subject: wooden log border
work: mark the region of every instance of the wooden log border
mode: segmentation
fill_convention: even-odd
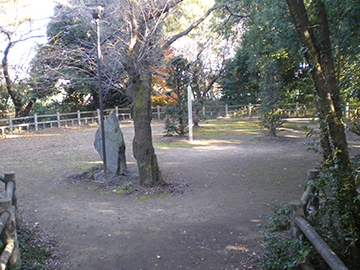
[[[21,269],[21,263],[19,247],[16,228],[17,224],[16,212],[17,206],[16,189],[15,172],[8,172],[3,175],[0,174],[0,179],[5,185],[5,198],[0,199],[0,232],[3,236],[3,239],[5,248],[0,256],[0,270],[6,269],[7,266],[12,267],[17,267]]]
[[[295,200],[290,203],[290,220],[291,224],[290,229],[292,238],[297,238],[302,233],[305,235],[322,257],[327,263],[332,270],[349,270],[343,263],[324,241],[307,221],[306,216],[307,211],[309,210],[307,206],[313,195],[316,189],[310,184],[319,175],[319,171],[311,169],[307,173],[309,184],[307,188],[302,196],[300,200]],[[313,269],[311,265],[307,262],[299,265],[297,269]]]

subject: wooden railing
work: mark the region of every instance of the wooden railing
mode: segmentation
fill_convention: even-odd
[[[94,124],[100,122],[100,111],[82,111],[84,112],[78,110],[77,112],[65,113],[61,113],[40,115],[34,114],[33,116],[23,117],[14,118],[10,117],[6,119],[0,119],[0,123],[1,135],[4,135],[6,130],[13,134],[14,129],[18,129],[20,131],[24,129],[28,130],[33,129],[37,131],[41,128],[45,129],[47,127],[53,128],[54,127],[65,127],[85,124],[90,123]],[[131,117],[129,109],[122,109],[117,107],[115,108],[118,119],[130,119]],[[105,118],[107,114],[111,110],[104,110]]]
[[[2,234],[5,247],[0,256],[0,270],[6,269],[7,265],[11,267],[21,267],[21,262],[20,257],[19,246],[17,238],[16,223],[16,209],[17,205],[15,176],[14,172],[9,172],[2,175],[0,173],[0,179],[5,185],[5,191],[4,198],[0,199],[0,233]]]
[[[305,235],[332,270],[349,270],[326,243],[317,233],[310,224],[306,221],[306,212],[312,212],[317,210],[319,206],[319,201],[314,195],[315,188],[309,185],[299,201],[297,200],[290,203],[291,207],[291,212],[290,216],[291,222],[291,233],[293,238],[297,237],[302,233]],[[320,171],[312,169],[307,172],[308,177],[308,181],[312,181],[316,179]],[[313,269],[311,265],[307,262],[299,265],[297,269]]]
[[[203,106],[200,110],[201,115],[205,117],[244,117],[257,117],[261,116],[260,104],[254,104],[249,103],[249,104],[230,105],[218,106]],[[279,105],[281,115],[285,117],[304,118],[311,118],[316,117],[317,110],[315,104],[308,104],[293,103],[287,104]],[[347,104],[344,109],[344,117],[347,118],[356,115],[360,116],[360,104]]]
[[[31,116],[14,118],[10,117],[6,119],[0,119],[0,123],[1,135],[5,135],[5,131],[12,133],[15,128],[19,130],[26,129],[28,132],[31,128],[37,131],[41,128],[50,127],[56,127],[80,125],[90,123],[100,123],[100,111],[78,111],[77,112],[65,113],[47,114],[41,115],[35,114]],[[207,106],[198,107],[198,116],[207,119],[207,118],[226,117],[260,117],[261,115],[260,104],[239,104],[241,105]],[[316,110],[314,105],[308,105],[295,103],[293,104],[285,104],[280,106],[281,113],[284,117],[307,118],[311,118],[316,116]],[[114,109],[119,120],[131,119],[130,108],[120,108],[116,107]],[[353,105],[347,105],[345,108],[344,117],[349,117],[355,114],[360,115],[360,104],[355,104]],[[159,106],[152,108],[153,118],[161,119],[165,117],[164,109]],[[104,112],[105,117],[112,110],[107,108]]]

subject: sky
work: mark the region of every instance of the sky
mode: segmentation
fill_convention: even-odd
[[[41,34],[45,34],[46,29],[46,25],[50,20],[50,18],[53,14],[53,10],[55,5],[53,1],[54,0],[32,0],[30,5],[29,6],[27,13],[34,21],[35,27],[36,29],[36,26],[41,26],[42,29]],[[42,40],[46,42],[46,38]]]
[[[28,64],[35,55],[35,48],[37,44],[43,44],[47,42],[46,37],[46,26],[50,20],[52,15],[55,4],[54,2],[60,2],[63,0],[16,0],[19,4],[20,8],[16,12],[21,14],[19,16],[27,16],[31,18],[32,22],[31,29],[39,29],[31,33],[32,36],[43,36],[38,38],[33,38],[29,40],[17,43],[12,49],[9,54],[8,58],[10,66],[16,66],[23,65],[28,66]],[[207,6],[212,6],[215,0],[199,0],[204,2]],[[0,36],[0,53],[4,50],[5,46],[1,39],[1,34]],[[30,27],[29,25],[24,27],[24,32],[28,32]],[[12,15],[9,11],[6,15],[11,17]],[[185,42],[185,38],[181,39]],[[24,3],[26,4],[24,8]],[[15,9],[13,9],[14,13]],[[0,24],[1,27],[1,21]]]
[[[29,40],[17,43],[11,50],[8,57],[9,64],[13,66],[17,65],[21,63],[26,65],[31,59],[35,55],[34,48],[37,44],[42,44],[46,43],[46,26],[50,19],[53,14],[53,9],[55,5],[53,0],[30,0],[26,6],[21,5],[18,10],[12,9],[7,12],[6,16],[14,16],[15,13],[17,13],[21,16],[26,16],[31,17],[32,23],[25,26],[22,30],[24,33],[29,31],[30,28],[35,31],[31,32],[31,36],[40,36],[42,37],[29,39]],[[4,44],[2,39],[0,39],[0,51],[4,51]]]

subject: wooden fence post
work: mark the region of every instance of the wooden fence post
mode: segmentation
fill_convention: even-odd
[[[251,117],[251,103],[249,103],[248,106],[248,116]]]
[[[319,208],[319,198],[315,195],[316,189],[313,185],[312,182],[314,180],[318,177],[319,173],[319,170],[314,169],[310,169],[308,170],[307,171],[307,177],[308,183],[307,187],[300,200],[304,205],[305,203],[305,211],[307,211],[312,214],[314,214]]]
[[[101,121],[100,120],[100,109],[97,109],[97,113],[98,123],[99,125]]]
[[[318,177],[319,173],[319,170],[315,169],[308,169],[307,171],[307,175],[308,181],[310,181],[314,180]]]
[[[297,118],[299,114],[298,115],[299,109],[299,104],[297,101],[295,105],[296,114],[296,118]]]
[[[17,237],[16,224],[16,211],[15,206],[11,206],[10,211],[10,217],[4,230],[4,236],[6,244],[11,244],[13,245],[13,249],[8,262],[9,266],[13,268],[18,267],[20,270],[21,264],[21,260],[20,256],[19,245]]]
[[[161,119],[160,114],[160,107],[161,106],[157,105],[157,112],[158,120],[160,120]]]
[[[77,110],[78,124],[80,127],[81,123],[81,114],[80,110]]]
[[[6,206],[7,210],[2,207],[1,212],[6,211],[10,214],[10,216],[4,228],[4,236],[5,246],[9,245],[13,250],[8,252],[9,257],[10,255],[8,263],[10,267],[21,267],[20,253],[19,249],[19,245],[17,237],[17,230],[16,232],[17,224],[16,208],[17,206],[16,191],[15,172],[8,172],[4,174],[5,191],[7,190],[6,186],[11,182],[13,183],[12,198],[9,202],[10,203]]]
[[[38,131],[38,118],[37,114],[34,114],[34,120],[35,126],[35,130]]]
[[[119,110],[117,106],[115,108],[115,112],[117,120],[119,121]]]
[[[59,129],[61,127],[60,114],[61,113],[57,112],[57,123]]]
[[[345,110],[345,118],[348,118],[349,116],[349,103],[346,103]]]
[[[10,181],[14,183],[14,187],[13,190],[14,190],[12,198],[12,205],[14,205],[17,209],[17,199],[16,194],[15,190],[16,192],[16,188],[15,173],[13,172],[5,172],[4,175],[4,183],[7,185]]]
[[[9,117],[9,125],[11,135],[13,132],[13,128],[12,119],[10,115]]]
[[[298,227],[295,222],[295,218],[299,216],[304,217],[305,217],[305,204],[303,203],[299,200],[295,200],[290,203],[290,227],[291,235],[292,239],[293,239],[297,238],[300,234],[301,230]]]
[[[229,116],[228,115],[228,106],[229,105],[225,104],[225,117]]]

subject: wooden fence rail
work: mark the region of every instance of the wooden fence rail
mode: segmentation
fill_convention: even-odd
[[[305,235],[322,257],[332,270],[349,270],[326,243],[317,233],[310,224],[306,221],[306,211],[310,212],[314,211],[318,208],[319,204],[316,197],[314,197],[314,189],[309,185],[305,192],[300,200],[297,200],[290,203],[291,209],[291,215],[290,219],[291,221],[291,233],[293,238],[298,237],[301,232]],[[318,175],[320,171],[311,169],[307,173],[308,177],[308,181],[313,181]],[[296,269],[300,269],[304,270],[309,269],[314,269],[307,261],[303,264],[299,265]]]
[[[217,106],[203,106],[201,110],[202,116],[207,117],[221,117],[219,116],[228,117],[258,117],[261,115],[261,111],[260,104],[254,104],[248,103],[250,104],[231,105]],[[296,103],[291,104],[285,104],[280,106],[281,114],[285,117],[303,117],[307,118],[311,117],[315,117],[316,110],[315,105],[308,105]]]
[[[14,118],[10,117],[6,119],[0,119],[0,123],[1,135],[5,135],[5,130],[12,134],[15,128],[19,130],[26,129],[28,132],[32,127],[37,132],[39,128],[54,127],[65,127],[90,123],[100,123],[100,111],[78,111],[77,112],[49,114],[40,115],[36,114],[32,116]],[[226,117],[260,117],[261,115],[260,104],[241,104],[239,105],[209,106],[202,106],[196,110],[192,110],[198,112],[198,116],[203,118]],[[308,105],[296,103],[291,104],[285,104],[280,106],[281,114],[285,117],[301,117],[308,118],[315,117],[316,111],[315,105]],[[119,120],[131,119],[130,108],[120,108],[116,107],[115,110]],[[348,117],[355,114],[359,115],[360,109],[360,104],[355,104],[353,105],[346,105],[344,116]],[[165,113],[163,108],[159,106],[152,108],[152,113],[154,118],[161,119],[165,117]],[[107,108],[104,112],[105,117],[112,110]]]
[[[47,127],[51,128],[55,127],[59,128],[63,126],[65,127],[85,124],[92,123],[100,123],[100,111],[82,111],[84,112],[78,110],[77,112],[65,113],[48,114],[42,115],[34,114],[33,116],[23,117],[14,118],[10,117],[7,119],[0,119],[0,123],[1,135],[4,135],[6,130],[7,130],[12,134],[15,128],[20,131],[25,128],[28,132],[32,127],[36,132],[41,128],[45,129]],[[130,119],[131,117],[129,109],[120,109],[122,108],[115,108],[118,119]],[[105,110],[104,113],[107,113],[111,110]]]
[[[6,269],[7,265],[11,267],[17,267],[21,268],[21,262],[20,257],[19,246],[17,238],[16,223],[16,210],[17,204],[16,193],[15,172],[9,172],[2,175],[0,173],[0,179],[5,185],[5,193],[4,198],[0,199],[0,234],[2,234],[5,247],[0,256],[0,270]]]

